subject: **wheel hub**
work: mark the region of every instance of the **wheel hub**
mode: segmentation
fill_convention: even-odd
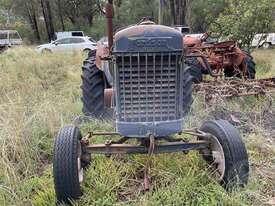
[[[211,158],[210,164],[213,166],[214,166],[216,172],[215,177],[216,175],[217,180],[222,181],[225,174],[225,157],[224,152],[222,146],[218,140],[215,136],[211,135],[211,137],[207,138],[209,145],[208,149],[202,151],[203,155],[206,156],[210,156]]]
[[[78,153],[77,159],[78,175],[79,181],[80,183],[83,182],[84,176],[84,172],[82,167],[81,162],[82,151],[80,141],[78,144],[78,149],[77,153]]]

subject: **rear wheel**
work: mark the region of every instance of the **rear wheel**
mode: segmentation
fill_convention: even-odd
[[[269,44],[271,43],[266,42],[264,43],[263,43],[262,47],[265,49],[269,49],[271,45]]]
[[[223,120],[217,120],[213,121],[208,121],[204,123],[200,129],[202,131],[210,134],[211,136],[207,137],[199,138],[200,140],[204,140],[210,143],[207,149],[201,151],[203,157],[215,170],[215,177],[226,190],[232,190],[234,187],[243,186],[248,182],[249,167],[248,158],[247,152],[244,144],[237,129],[227,121]]]
[[[80,131],[77,127],[71,126],[67,126],[60,129],[55,141],[54,150],[53,167],[54,185],[58,203],[71,203],[72,200],[77,199],[81,196],[80,184],[83,180],[83,168],[81,162],[82,150],[80,140],[82,137]]]
[[[192,75],[192,67],[187,65],[186,66],[183,73],[183,85],[182,83],[183,89],[182,88],[183,93],[183,97],[182,95],[183,101],[183,116],[187,115],[189,113],[191,106],[193,102],[192,93],[192,88],[194,80],[194,77]]]
[[[249,79],[255,79],[256,73],[256,65],[252,57],[248,55],[247,55],[245,59],[243,60],[247,67],[247,72],[246,77]],[[233,77],[242,78],[243,76],[241,71],[233,71],[235,70],[231,68],[227,68],[225,69],[224,70],[224,76],[228,78]]]
[[[252,57],[248,57],[246,58],[247,70],[248,74],[246,75],[248,75],[248,79],[255,79],[256,73],[256,65]]]
[[[96,67],[96,51],[94,50],[90,51],[88,57],[84,62],[82,69],[82,87],[81,85],[82,92],[82,96],[83,108],[82,110],[85,115],[94,117],[99,118],[103,116],[105,112],[104,105],[104,90],[105,88],[104,73]]]
[[[203,69],[201,65],[197,59],[198,58],[192,57],[194,58],[189,58],[186,60],[186,64],[188,65],[190,73],[193,79],[193,82],[196,84],[200,83],[203,79],[202,69],[203,71]]]

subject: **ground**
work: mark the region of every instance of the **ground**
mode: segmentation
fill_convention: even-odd
[[[150,170],[152,183],[150,192],[143,192],[141,187],[142,175],[142,169],[147,160],[143,155],[128,156],[113,156],[109,158],[104,156],[93,156],[93,162],[86,172],[86,179],[82,187],[84,196],[74,205],[198,205],[272,205],[275,200],[275,135],[275,105],[269,106],[269,97],[250,97],[226,101],[221,99],[209,105],[205,104],[200,96],[195,96],[191,113],[185,123],[186,127],[198,126],[206,119],[222,118],[231,121],[240,131],[248,149],[251,173],[247,187],[228,193],[223,190],[211,177],[209,170],[197,152],[191,152],[186,155],[182,153],[157,155],[153,157],[153,164]],[[55,198],[52,174],[52,154],[54,137],[60,127],[69,124],[77,123],[77,119],[81,115],[80,84],[81,65],[84,58],[84,54],[64,55],[37,55],[32,48],[23,47],[16,49],[12,49],[0,55],[0,182],[0,205],[55,205]],[[275,50],[257,50],[253,55],[257,63],[258,78],[262,77],[275,76]],[[83,134],[90,129],[97,130],[113,130],[111,123],[94,121],[80,125]],[[103,140],[105,137],[97,137],[96,141]]]

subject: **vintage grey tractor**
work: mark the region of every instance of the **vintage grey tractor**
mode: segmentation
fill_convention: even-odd
[[[197,150],[216,173],[215,177],[222,186],[229,190],[235,187],[243,186],[247,183],[249,170],[248,158],[245,146],[237,129],[225,120],[212,120],[204,122],[200,128],[186,129],[183,124],[192,104],[192,88],[193,78],[190,74],[189,67],[184,63],[186,58],[183,52],[183,39],[181,33],[172,28],[156,24],[146,19],[140,23],[122,30],[112,36],[112,21],[113,13],[112,1],[109,0],[106,6],[106,13],[108,25],[108,45],[100,43],[97,51],[91,53],[84,63],[82,76],[83,82],[83,96],[84,108],[95,114],[100,110],[104,109],[104,92],[108,93],[109,88],[113,87],[112,103],[114,110],[114,132],[91,131],[82,136],[80,129],[76,126],[66,126],[60,129],[55,139],[53,163],[53,170],[55,190],[58,202],[70,203],[73,199],[77,199],[82,195],[80,185],[85,179],[85,168],[92,164],[91,155],[98,154],[112,155],[117,154],[134,154],[138,153],[151,155],[159,153],[182,152],[182,156],[190,150]],[[98,136],[122,137],[118,140],[114,138],[101,144],[92,144],[92,136]],[[144,188],[148,190],[148,170],[144,169]],[[186,141],[184,135],[193,136],[194,140]],[[173,134],[178,134],[176,139]],[[136,140],[134,145],[132,139]]]

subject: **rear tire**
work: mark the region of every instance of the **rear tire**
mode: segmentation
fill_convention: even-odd
[[[255,79],[256,75],[256,64],[253,59],[254,58],[248,57],[247,56],[246,61],[248,73],[248,79]]]
[[[200,81],[201,83],[203,79],[203,75],[202,73],[203,67],[202,67],[197,59],[198,58],[193,57],[192,58],[188,58],[186,61],[186,63],[189,67],[190,73],[193,78],[193,82],[196,84],[200,83]]]
[[[242,187],[247,184],[248,180],[249,170],[249,165],[247,152],[244,144],[237,129],[227,121],[223,120],[215,120],[211,121],[208,121],[203,124],[200,129],[201,131],[214,135],[208,138],[204,137],[198,139],[208,141],[210,144],[208,149],[202,150],[203,158],[212,166],[219,172],[219,176],[218,180],[223,187],[229,191],[236,187]]]
[[[271,46],[271,44],[267,42],[266,42],[262,44],[263,49],[269,49]]]
[[[77,127],[73,126],[67,126],[60,129],[55,141],[54,149],[53,168],[54,183],[56,195],[58,203],[65,203],[70,204],[72,200],[78,199],[81,195],[80,183],[83,181],[83,168],[81,165],[81,156],[82,152],[80,140],[82,137],[80,131]]]
[[[256,64],[251,56],[247,54],[246,58],[243,60],[247,66],[247,76],[245,76],[249,79],[255,79],[256,75]],[[232,77],[242,78],[242,73],[240,74],[241,73],[237,73],[232,69],[225,69],[224,72],[225,77],[229,78]]]
[[[82,90],[82,94],[83,110],[82,108],[83,113],[87,116],[91,116],[97,118],[99,118],[103,116],[105,112],[104,107],[104,90],[105,88],[104,73],[96,67],[96,51],[94,50],[90,51],[88,57],[84,62],[82,69],[82,84],[81,88]]]
[[[194,78],[191,73],[192,73],[192,67],[187,65],[186,66],[183,72],[183,85],[182,83],[183,89],[183,100],[183,116],[185,116],[189,113],[191,106],[193,102],[192,93],[192,88],[194,80]]]

